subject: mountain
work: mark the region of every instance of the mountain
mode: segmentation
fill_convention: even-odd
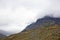
[[[0,38],[5,37],[6,37],[6,35],[0,34]]]
[[[0,38],[5,37],[6,37],[5,33],[7,33],[5,31],[1,30],[0,31]]]
[[[9,37],[0,38],[0,40],[60,40],[60,18],[55,18],[47,16],[43,17],[45,18],[39,19],[38,19],[36,23],[32,23],[31,25],[27,26],[25,30],[24,30],[20,33],[8,36]]]
[[[26,28],[24,31],[33,29],[38,28],[40,26],[40,27],[43,26],[45,27],[46,25],[46,27],[50,25],[56,25],[54,24],[60,25],[60,18],[55,18],[48,16],[43,17],[45,18],[38,19],[36,23],[33,23],[31,24],[27,27]],[[38,26],[38,27],[37,27],[37,26]]]

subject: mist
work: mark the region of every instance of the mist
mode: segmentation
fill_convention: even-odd
[[[22,31],[29,25],[32,23],[37,21],[37,19],[42,18],[47,15],[52,15],[52,16],[57,18],[60,17],[60,0],[0,0],[0,30],[2,30],[7,32],[10,34],[6,34],[4,35],[9,35],[21,32]]]

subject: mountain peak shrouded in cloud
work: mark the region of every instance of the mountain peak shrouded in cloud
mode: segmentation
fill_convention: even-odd
[[[27,27],[26,29],[19,33],[15,34],[2,38],[0,38],[0,40],[60,40],[60,18],[55,18],[47,16],[43,17],[45,18],[38,19],[35,23],[33,23],[28,26]]]
[[[23,32],[29,30],[33,30],[39,27],[45,26],[46,27],[50,26],[51,25],[56,25],[54,24],[60,25],[60,18],[55,18],[51,16],[46,16],[42,18],[37,20],[36,22],[31,24],[27,26],[25,30],[21,31]]]
[[[38,21],[36,20],[42,18],[47,15],[52,15],[54,17],[58,17],[56,18],[60,17],[60,1],[58,0],[0,0],[0,30],[3,30],[11,34],[8,35],[18,33],[25,29],[26,27],[32,23]]]

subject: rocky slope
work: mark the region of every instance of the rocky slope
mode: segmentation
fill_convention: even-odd
[[[48,17],[47,16],[41,19],[38,19],[37,22],[30,25],[23,31],[20,33],[8,36],[9,37],[0,38],[0,40],[60,40],[60,18],[56,18]]]

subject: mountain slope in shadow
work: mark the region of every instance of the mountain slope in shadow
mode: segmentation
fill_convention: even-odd
[[[43,17],[45,18],[38,19],[36,23],[33,23],[31,24],[27,27],[26,28],[24,31],[33,29],[37,28],[40,26],[41,27],[42,26],[46,27],[50,25],[55,25],[56,24],[60,25],[60,18],[55,18],[47,16]],[[37,27],[37,26],[38,26],[38,27]]]
[[[0,38],[0,40],[60,40],[60,18],[56,18],[45,16],[47,17],[41,18],[43,19],[38,19],[36,23],[33,23],[30,25],[24,30],[20,33],[8,36],[9,37]]]

